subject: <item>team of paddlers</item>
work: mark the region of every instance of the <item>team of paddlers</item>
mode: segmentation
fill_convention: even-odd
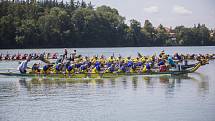
[[[58,59],[60,58],[60,54],[58,53],[47,53],[43,52],[45,53],[36,53],[26,54],[28,53],[24,54],[5,54],[5,55],[1,53],[0,54],[0,61],[3,60],[26,60],[28,56],[31,56],[31,59],[35,60],[39,60],[42,56],[43,57],[46,59]],[[180,54],[181,57],[184,58],[191,60],[196,60],[196,59],[204,57],[204,58],[211,59],[215,59],[215,54]],[[70,56],[72,56],[71,53]]]
[[[21,63],[17,69],[21,72],[19,73],[24,73],[29,72],[27,73],[49,74],[54,73],[56,74],[61,73],[65,74],[68,73],[72,74],[79,73],[145,73],[153,71],[157,71],[162,72],[174,70],[180,71],[195,66],[195,64],[188,65],[187,60],[190,59],[175,52],[173,56],[167,54],[163,51],[162,50],[158,56],[154,55],[150,56],[144,56],[139,53],[137,57],[133,58],[132,57],[128,57],[124,58],[120,56],[117,57],[113,55],[107,58],[104,56],[95,56],[91,57],[79,55],[76,53],[76,49],[69,57],[67,51],[65,48],[64,53],[64,54],[57,58],[56,62],[51,63],[44,55],[44,54],[38,57],[38,59],[39,59],[46,63],[44,66],[40,65],[40,63],[34,63],[32,67],[31,67],[29,71],[27,71],[27,65],[29,61],[33,58],[31,55],[26,57],[26,60]],[[205,59],[209,59],[205,56],[198,56],[197,60]]]
[[[57,59],[58,57],[58,53],[52,53],[54,54],[48,53],[40,53],[42,54],[38,53],[24,54],[18,54],[20,53],[16,54],[10,55],[12,54],[5,54],[7,55],[0,54],[0,60],[26,60],[28,56],[31,56],[31,59],[38,60],[42,57],[44,57],[48,59]]]

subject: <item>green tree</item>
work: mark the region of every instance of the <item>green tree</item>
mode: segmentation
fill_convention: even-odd
[[[146,37],[147,42],[147,46],[151,46],[155,44],[155,40],[156,36],[155,30],[152,24],[149,20],[145,20],[144,27],[143,26],[143,31]]]
[[[150,21],[146,19],[143,28],[138,20],[131,20],[129,25],[125,24],[125,18],[120,15],[117,9],[106,6],[100,6],[96,8],[91,3],[86,3],[84,0],[78,1],[71,0],[68,2],[53,0],[44,0],[40,1],[32,0],[19,1],[13,0],[12,1],[6,0],[0,0],[0,48],[20,48],[63,47],[104,47],[127,46],[154,46],[177,45],[195,46],[202,45],[215,45],[214,36],[210,36],[211,31],[203,24],[199,24],[196,26],[189,28],[183,26],[179,26],[172,30],[176,33],[176,42],[169,39],[170,34],[161,24],[156,30]]]
[[[157,47],[158,46],[166,45],[166,43],[169,38],[169,36],[166,30],[163,26],[163,25],[160,24],[157,29],[156,34],[156,38],[154,43]]]
[[[136,20],[132,19],[131,21],[130,19],[130,27],[128,31],[128,38],[130,45],[135,46],[142,46],[144,44],[143,39],[144,39],[143,36],[144,36],[141,30],[141,23]]]
[[[3,48],[12,48],[16,46],[15,36],[16,28],[13,16],[11,15],[7,15],[9,16],[5,16],[1,17],[0,22],[0,47]]]
[[[40,32],[41,30],[41,37],[44,41],[44,45],[50,44],[50,43],[55,46],[62,46],[64,45],[66,40],[64,40],[64,33],[66,33],[69,28],[70,30],[70,20],[69,16],[68,16],[66,11],[58,7],[52,7],[49,12],[45,15],[40,17],[38,21],[39,27]]]

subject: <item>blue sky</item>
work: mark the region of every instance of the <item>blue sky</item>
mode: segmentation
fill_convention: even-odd
[[[206,24],[207,27],[215,29],[215,0],[84,0],[87,2],[92,2],[92,4],[96,6],[107,5],[113,8],[116,8],[122,16],[126,17],[126,22],[127,24],[130,19],[135,19],[139,21],[143,24],[146,19],[150,20],[154,26],[158,26],[160,24],[165,25],[163,26],[170,27],[170,26],[174,27],[178,25],[183,25],[188,27],[192,27],[195,24],[201,23],[202,24]]]

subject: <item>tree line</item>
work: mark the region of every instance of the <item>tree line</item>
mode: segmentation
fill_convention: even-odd
[[[211,45],[215,45],[215,34],[211,35],[211,31],[203,24],[196,25],[190,28],[183,26],[178,26],[168,31],[163,25],[159,25],[156,29],[149,20],[145,20],[144,26],[138,21],[134,19],[130,20],[130,24],[128,26],[125,22],[125,17],[123,17],[119,14],[118,10],[107,6],[94,7],[91,3],[87,3],[83,1],[76,1],[72,0],[66,3],[55,0],[43,0],[39,1],[33,0],[9,0],[0,0],[0,48],[40,48],[63,47],[116,47],[139,46],[190,46]]]

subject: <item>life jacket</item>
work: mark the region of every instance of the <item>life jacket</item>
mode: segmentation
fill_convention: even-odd
[[[146,73],[147,71],[147,69],[145,65],[144,66],[142,70],[142,73]]]
[[[134,63],[137,63],[138,61],[137,57],[136,59],[135,57],[133,60]]]
[[[113,63],[114,59],[110,57],[108,60],[108,62],[109,62]]]
[[[141,60],[144,64],[146,60],[144,57],[143,58],[142,56]]]
[[[98,73],[97,69],[96,68],[95,66],[94,68],[93,68],[91,73]]]

